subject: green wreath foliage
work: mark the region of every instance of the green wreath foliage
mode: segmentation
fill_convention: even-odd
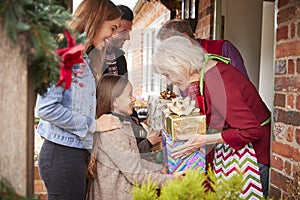
[[[0,10],[0,21],[1,25],[6,31],[8,36],[14,44],[20,45],[21,49],[21,56],[26,60],[30,74],[34,80],[34,88],[35,92],[41,94],[45,93],[50,84],[57,81],[59,77],[59,59],[55,51],[59,45],[56,39],[57,34],[62,32],[64,28],[67,29],[67,23],[71,18],[71,14],[67,9],[67,5],[65,0],[2,0]]]

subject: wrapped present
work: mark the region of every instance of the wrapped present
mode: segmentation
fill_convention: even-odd
[[[169,175],[170,174],[174,174],[172,173],[190,169],[194,169],[205,170],[206,162],[205,155],[205,147],[203,147],[188,156],[184,158],[180,158],[176,159],[175,158],[171,156],[171,153],[172,149],[184,143],[184,141],[173,141],[171,137],[169,135],[165,130],[162,130],[162,136],[163,154],[163,158],[165,166],[167,166]]]
[[[170,135],[173,140],[176,139],[177,135],[192,134],[198,133],[199,134],[205,134],[206,132],[206,116],[200,113],[199,114],[199,109],[195,107],[195,103],[194,101],[190,101],[189,97],[188,97],[184,99],[180,98],[173,99],[172,102],[167,104],[167,108],[163,112],[163,127]]]
[[[194,112],[187,116],[179,116],[175,114],[168,115],[165,119],[164,128],[170,135],[173,140],[177,139],[177,135],[194,134],[196,133],[201,134],[206,134],[206,116],[200,113],[199,113]]]
[[[147,118],[146,122],[148,126],[154,130],[160,130],[163,128],[163,124],[162,111],[163,110],[167,108],[167,103],[171,103],[172,102],[171,99],[176,97],[175,93],[170,91],[164,91],[160,93],[160,96],[153,96],[153,95],[148,97],[148,101]]]

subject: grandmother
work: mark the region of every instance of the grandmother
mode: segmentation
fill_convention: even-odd
[[[225,170],[236,169],[245,172],[243,166],[242,160],[237,158],[240,153],[247,153],[251,152],[252,157],[247,154],[247,159],[252,159],[252,161],[258,165],[256,174],[262,183],[257,183],[253,180],[253,184],[263,185],[259,189],[255,188],[249,189],[254,193],[258,193],[253,195],[262,195],[262,190],[264,196],[268,196],[268,188],[270,157],[270,113],[253,84],[234,67],[219,60],[221,58],[217,56],[212,59],[201,47],[192,44],[190,40],[182,36],[173,36],[160,43],[155,52],[154,57],[154,71],[165,76],[170,83],[177,85],[180,89],[185,91],[191,99],[196,100],[197,104],[201,111],[206,114],[207,120],[208,131],[206,135],[193,134],[181,136],[179,139],[188,141],[183,145],[173,150],[173,155],[176,157],[186,156],[203,146],[208,145],[215,145],[213,168],[217,176],[220,171],[225,172]],[[222,166],[220,159],[224,162],[233,162],[238,162],[240,169],[236,166],[232,165],[228,166]],[[229,158],[221,156],[230,154]],[[245,184],[243,192],[247,192]],[[250,180],[252,177],[243,177]],[[247,198],[252,196],[241,196]],[[207,160],[211,165],[211,161]]]

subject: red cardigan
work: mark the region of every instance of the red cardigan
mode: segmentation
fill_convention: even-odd
[[[204,80],[204,92],[207,115],[207,124],[212,128],[222,130],[226,130],[221,133],[224,141],[234,149],[238,150],[248,143],[252,143],[256,153],[259,164],[260,163],[270,165],[270,123],[262,127],[259,125],[269,118],[270,114],[268,109],[262,100],[253,84],[246,78],[235,68],[232,66],[219,62],[216,66],[210,69],[205,73]],[[188,95],[193,99],[197,100],[200,94],[199,91],[199,82],[190,84],[188,91]]]

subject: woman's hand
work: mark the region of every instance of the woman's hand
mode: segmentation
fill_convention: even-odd
[[[122,127],[122,123],[120,121],[118,117],[114,116],[111,114],[105,114],[96,120],[96,132],[103,132],[112,130],[117,129]]]
[[[205,135],[195,134],[191,134],[189,135],[179,135],[177,136],[178,140],[183,141],[185,141],[185,143],[176,147],[175,148],[171,150],[171,156],[175,158],[175,159],[179,158],[183,158],[186,157],[197,150],[204,145],[205,145]]]
[[[205,135],[197,134],[183,135],[179,135],[177,136],[178,140],[181,140],[186,141],[185,143],[172,149],[171,154],[171,156],[175,158],[175,159],[180,158],[184,158],[188,156],[192,153],[201,148],[202,146],[209,145],[217,143],[222,143],[224,142],[221,136],[221,133],[217,133],[215,134]]]

